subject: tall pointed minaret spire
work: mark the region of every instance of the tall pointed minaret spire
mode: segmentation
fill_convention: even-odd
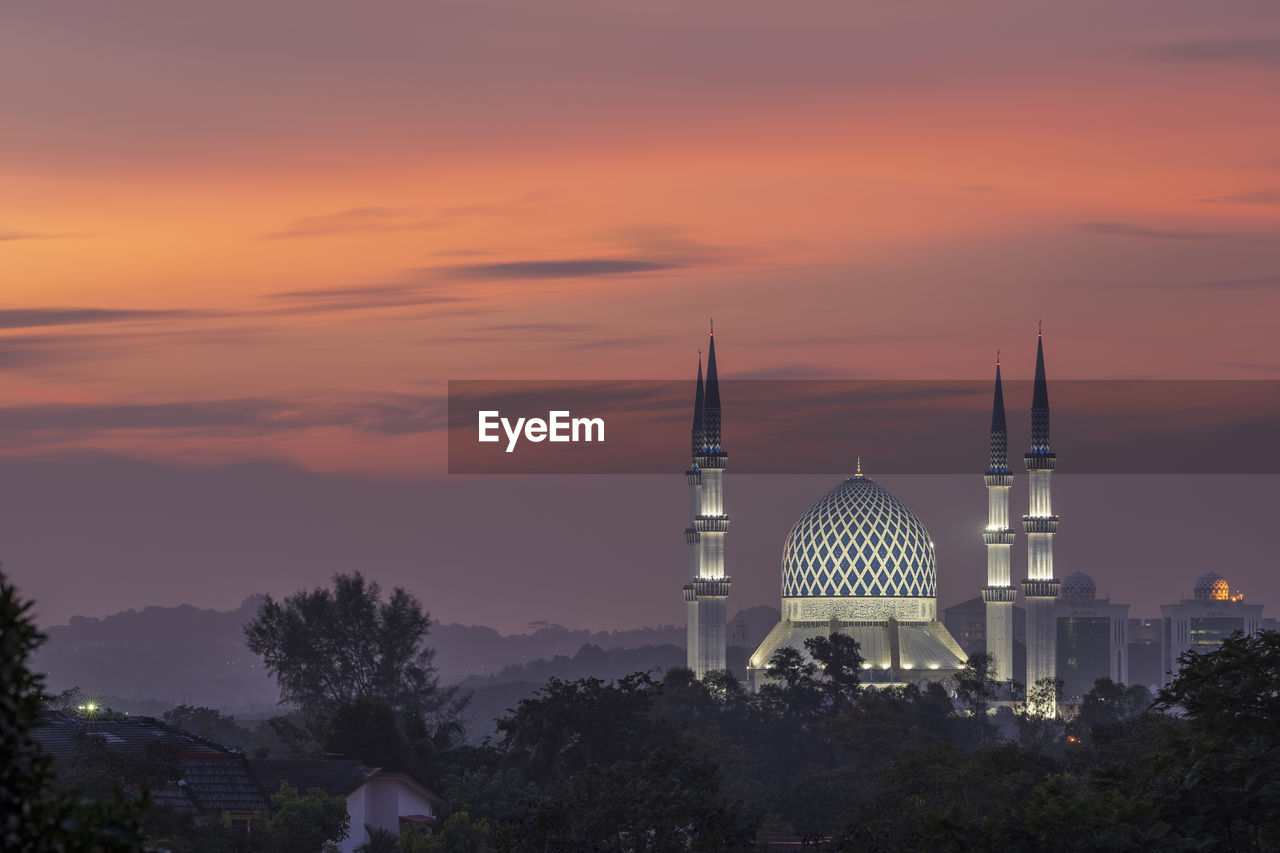
[[[1029,695],[1043,680],[1056,678],[1056,633],[1055,602],[1060,586],[1054,575],[1053,556],[1053,539],[1060,519],[1052,512],[1051,491],[1051,476],[1056,466],[1056,456],[1052,450],[1050,438],[1050,415],[1041,326],[1038,331],[1036,368],[1031,411],[1031,446],[1024,458],[1029,478],[1029,510],[1022,520],[1028,543],[1028,576],[1022,585],[1027,602],[1027,688]],[[1044,716],[1055,716],[1057,702],[1046,696],[1031,710]]]
[[[1037,351],[1032,407],[1032,432],[1031,453],[1041,455],[1050,454],[1050,425],[1048,392],[1044,361],[1042,332],[1038,332]]]
[[[690,489],[692,524],[684,533],[690,548],[690,582],[683,587],[687,613],[687,664],[699,677],[726,668],[726,600],[731,582],[724,569],[724,536],[730,520],[723,510],[723,478],[727,457],[721,446],[721,404],[715,353],[714,330],[712,326],[705,385],[700,357],[692,433],[692,464],[686,472],[686,481]]]
[[[721,404],[716,359],[714,327],[712,322],[708,355],[706,385],[703,414],[703,419],[706,449],[714,454],[721,451]]]
[[[982,591],[986,620],[986,651],[992,655],[994,668],[991,675],[994,680],[1005,683],[1013,678],[1013,639],[1012,610],[1017,591],[1011,582],[1011,549],[1015,533],[1009,526],[1008,497],[1013,478],[1007,463],[1007,429],[998,349],[989,442],[989,466],[983,478],[988,492],[989,519],[982,536],[987,550],[987,585]]]
[[[705,433],[703,423],[704,395],[704,385],[701,352],[699,349],[698,369],[691,435],[691,459],[696,457],[703,449],[705,442]]]

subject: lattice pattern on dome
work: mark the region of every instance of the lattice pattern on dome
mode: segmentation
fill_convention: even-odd
[[[1096,599],[1096,584],[1090,576],[1081,572],[1076,572],[1066,578],[1062,583],[1060,589],[1060,597],[1074,599]]]
[[[903,503],[865,476],[853,476],[839,485],[816,503],[801,517],[785,540],[782,564],[782,597],[936,597],[936,561],[927,529]]]
[[[1230,599],[1229,585],[1225,578],[1215,572],[1210,572],[1201,576],[1196,582],[1193,594],[1195,599],[1202,600],[1209,600],[1226,601]]]

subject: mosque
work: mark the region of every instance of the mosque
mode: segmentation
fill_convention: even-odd
[[[748,684],[753,691],[767,682],[767,663],[777,650],[788,646],[806,654],[804,640],[838,631],[855,637],[865,659],[864,684],[885,685],[947,679],[965,666],[967,656],[937,616],[937,562],[933,542],[923,522],[900,500],[862,472],[860,463],[857,472],[822,497],[799,518],[784,542],[781,569],[781,619],[748,660]],[[682,588],[687,608],[687,662],[699,677],[726,667],[725,604],[732,580],[725,572],[724,541],[731,519],[724,511],[723,484],[728,456],[722,445],[721,403],[712,330],[705,379],[699,362],[692,428],[692,463],[684,475],[690,491],[692,524],[684,531],[690,550],[689,582]],[[1023,460],[1029,476],[1030,506],[1022,521],[1028,544],[1028,577],[1020,586],[1026,601],[1027,666],[1024,684],[1055,677],[1056,655],[1055,603],[1060,585],[1053,575],[1053,541],[1058,521],[1051,508],[1051,477],[1057,461],[1050,444],[1048,395],[1042,340],[1039,336],[1031,415],[1033,440]],[[988,583],[981,593],[986,606],[987,648],[994,656],[996,680],[1012,680],[1013,605],[1018,589],[1012,582],[1009,557],[1015,535],[1009,524],[1008,496],[1013,477],[1008,465],[1003,391],[997,359],[986,485],[988,490],[988,524],[982,533],[988,552]]]

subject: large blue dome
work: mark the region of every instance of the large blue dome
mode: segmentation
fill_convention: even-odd
[[[822,597],[891,598],[936,598],[936,561],[930,535],[921,521],[898,499],[867,477],[857,474],[838,485],[816,503],[795,523],[784,544],[782,563],[782,594],[783,598]]]

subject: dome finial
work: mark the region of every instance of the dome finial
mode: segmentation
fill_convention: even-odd
[[[860,456],[857,456],[855,476],[863,476],[862,471],[862,460]]]
[[[714,319],[710,318],[709,322],[710,326],[710,335],[714,337]]]
[[[1000,352],[1001,352],[999,348],[997,348],[996,353],[996,366],[999,367],[1000,365]]]

